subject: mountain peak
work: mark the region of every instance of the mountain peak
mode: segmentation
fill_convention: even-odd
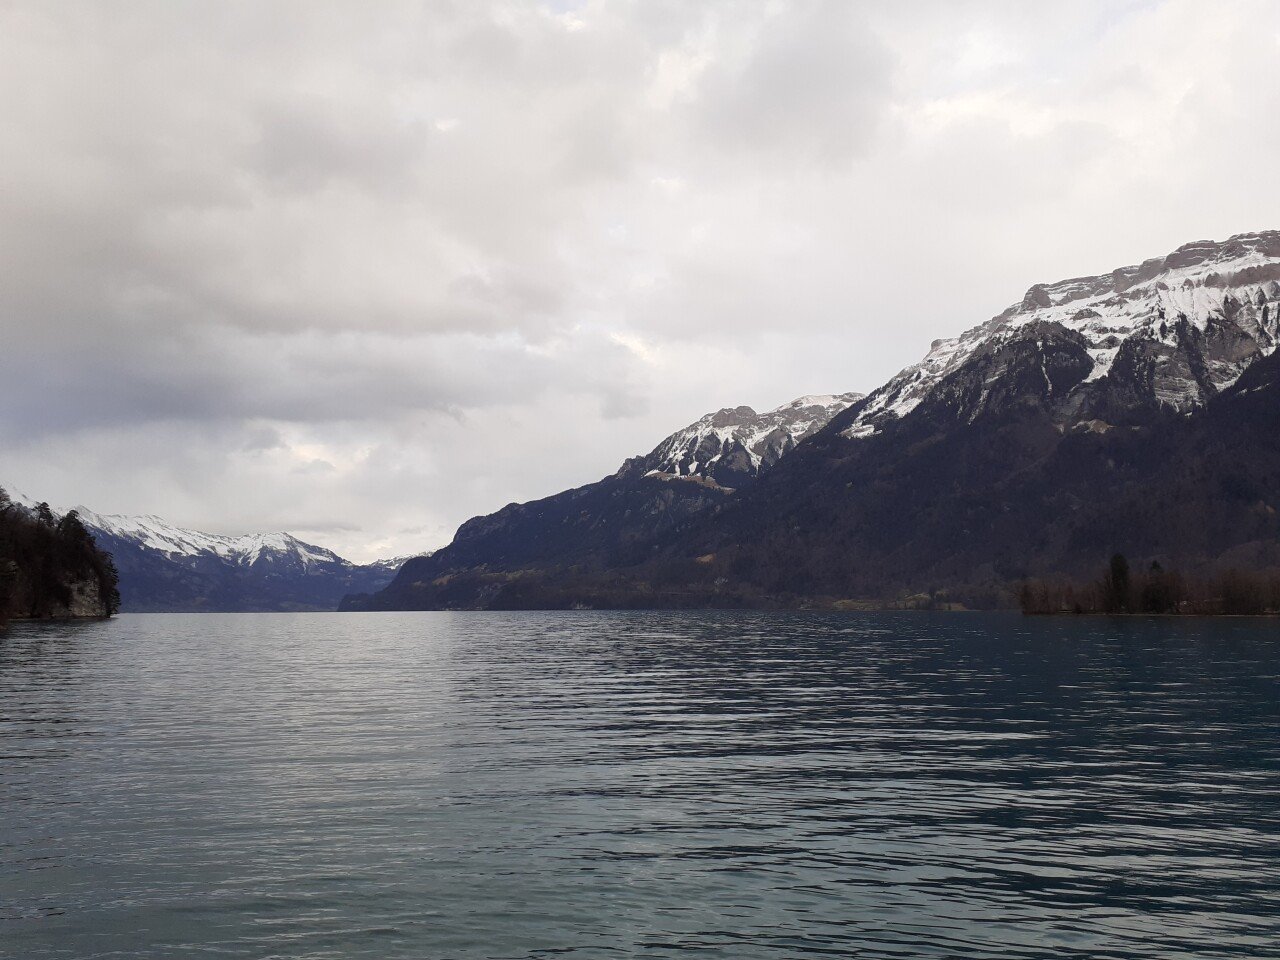
[[[860,393],[805,395],[759,415],[750,405],[726,408],[710,413],[666,438],[646,456],[629,459],[619,471],[619,475],[659,474],[675,477],[695,477],[714,481],[724,487],[736,488],[770,467],[804,439],[824,426],[836,415],[863,397]]]

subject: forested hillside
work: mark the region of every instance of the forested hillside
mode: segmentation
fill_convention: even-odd
[[[12,502],[7,493],[0,488],[0,623],[17,618],[42,618],[110,616],[118,610],[120,601],[116,571],[110,555],[100,550],[74,510],[57,519],[45,502],[30,508]]]

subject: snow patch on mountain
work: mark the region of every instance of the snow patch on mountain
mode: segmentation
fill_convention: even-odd
[[[33,510],[39,505],[39,502],[12,488],[5,487],[3,488],[10,497],[10,501],[15,505],[28,511]]]

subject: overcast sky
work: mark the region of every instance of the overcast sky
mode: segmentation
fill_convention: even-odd
[[[1105,271],[1200,239],[1280,226],[1280,3],[1259,2],[717,2],[601,0],[597,2],[0,2],[0,481],[60,506],[160,515],[182,525],[225,534],[286,529],[360,561],[442,545],[466,517],[597,479],[707,410],[746,403],[763,410],[805,393],[871,390],[943,337],[988,319],[1037,282]]]

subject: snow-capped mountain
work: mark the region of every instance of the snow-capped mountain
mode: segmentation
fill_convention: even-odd
[[[178,527],[157,516],[104,515],[80,506],[75,511],[101,548],[112,554],[119,571],[124,612],[334,610],[342,596],[350,591],[376,589],[390,581],[409,556],[356,564],[333,552],[283,532],[237,536],[213,534]],[[12,489],[9,496],[20,509],[31,512],[38,502]]]
[[[434,551],[429,550],[421,553],[376,560],[362,566],[366,569],[373,571],[384,571],[389,579],[408,561],[419,557],[430,557]]]
[[[349,609],[406,609],[607,606],[784,606],[936,596],[982,606],[1000,602],[1023,576],[1090,576],[1116,551],[1138,564],[1195,572],[1233,567],[1280,568],[1280,506],[1274,482],[1280,466],[1280,231],[1184,245],[1172,254],[1099,276],[1033,286],[1019,303],[956,338],[936,341],[926,358],[816,427],[790,432],[743,407],[708,415],[600,482],[467,521],[450,544],[428,560],[411,561],[382,592],[346,601]],[[772,435],[780,440],[776,460],[757,443]],[[764,471],[760,482],[737,482]]]
[[[872,393],[842,429],[851,438],[870,436],[939,394],[948,379],[977,358],[994,355],[1018,342],[1032,342],[1044,361],[1043,380],[1064,428],[1092,420],[1110,421],[1161,407],[1187,413],[1235,382],[1252,361],[1275,350],[1280,334],[1280,231],[1236,235],[1223,242],[1203,241],[1183,245],[1171,254],[1101,275],[1032,286],[1020,302],[955,338],[935,341],[927,356]],[[974,417],[986,398],[981,392],[959,413]]]
[[[82,521],[92,532],[160,553],[171,559],[211,555],[240,566],[250,566],[262,562],[291,562],[306,570],[325,565],[351,569],[356,566],[330,550],[306,543],[287,533],[253,534],[241,536],[217,535],[179,528],[154,515],[137,516],[101,515],[80,506],[77,510]]]
[[[120,586],[124,611],[237,611],[334,610],[345,592],[378,587],[391,579],[403,560],[389,560],[357,565],[329,550],[284,533],[226,536],[180,528],[156,516],[105,516],[82,508],[77,511],[97,542],[112,554],[120,571]]]
[[[159,611],[244,611],[333,610],[346,592],[377,587],[391,580],[403,559],[356,564],[327,549],[283,533],[226,536],[180,528],[156,516],[105,516],[80,507],[77,512],[100,546],[112,553],[120,572],[122,607],[126,612]]]
[[[765,413],[758,413],[749,406],[726,408],[710,413],[666,438],[649,455],[629,459],[619,471],[618,476],[654,473],[680,477],[698,477],[714,481],[723,487],[734,488],[772,466],[802,440],[823,427],[835,416],[862,398],[861,394],[847,393],[836,395],[810,395],[801,397]]]

